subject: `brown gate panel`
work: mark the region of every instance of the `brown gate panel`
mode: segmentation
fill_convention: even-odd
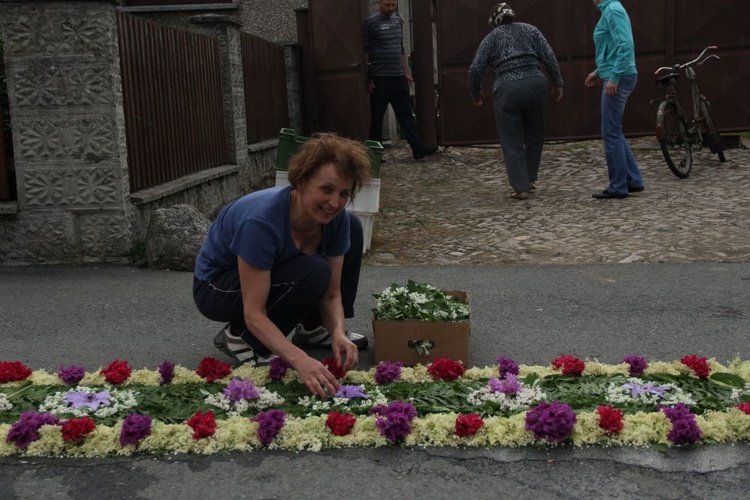
[[[626,111],[624,122],[626,133],[637,135],[652,134],[654,119],[649,102],[660,95],[652,76],[657,67],[693,59],[706,45],[718,45],[721,61],[712,61],[698,69],[699,85],[712,102],[716,121],[722,130],[747,130],[750,126],[750,93],[746,92],[746,82],[750,74],[750,3],[745,0],[670,0],[644,2],[622,0],[633,24],[639,82]],[[556,53],[565,83],[565,96],[559,104],[550,99],[547,116],[547,139],[566,139],[598,137],[600,88],[588,89],[583,86],[584,77],[595,68],[592,34],[600,16],[592,3],[579,0],[517,0],[511,3],[517,15],[517,21],[533,24],[541,30]],[[484,80],[485,106],[478,108],[472,106],[468,91],[467,71],[477,47],[490,28],[487,22],[489,11],[494,3],[480,0],[437,0],[436,5],[441,142],[446,145],[497,143],[491,100],[491,69]],[[687,99],[688,85],[683,81],[683,90]]]
[[[118,12],[119,33],[123,88],[123,96],[131,191],[136,191],[174,180],[180,177],[227,163],[227,154],[218,41],[214,38],[171,28],[146,20]]]
[[[241,51],[243,75],[247,132],[247,140],[249,144],[271,139],[278,137],[279,130],[289,126],[285,59],[284,50],[282,46],[243,32],[241,36]]]
[[[314,90],[306,92],[305,99],[314,99],[315,103],[305,103],[305,111],[314,112],[314,116],[306,118],[309,133],[320,131],[333,131],[343,136],[359,140],[367,140],[369,124],[369,105],[364,83],[365,73],[362,45],[362,22],[367,11],[366,1],[310,0],[307,15],[298,15],[298,22],[308,22],[306,27],[298,26],[298,33],[310,36],[306,42],[301,40],[303,73]]]

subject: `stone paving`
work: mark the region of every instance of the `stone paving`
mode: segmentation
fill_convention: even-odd
[[[750,149],[728,149],[725,164],[706,150],[694,154],[693,171],[688,179],[678,179],[669,170],[653,137],[630,140],[644,175],[646,190],[621,200],[595,200],[590,195],[607,187],[606,165],[601,140],[545,144],[537,191],[524,201],[507,198],[510,191],[499,147],[450,147],[419,161],[413,160],[406,142],[398,141],[384,152],[388,161],[381,166],[380,212],[375,218],[372,245],[365,258],[366,265],[519,265],[657,262],[750,262]]]

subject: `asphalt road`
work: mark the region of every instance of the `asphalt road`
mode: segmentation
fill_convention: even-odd
[[[434,449],[403,450],[399,448],[331,450],[316,454],[263,451],[241,454],[93,459],[0,458],[0,499],[69,498],[372,498],[400,495],[419,498],[593,498],[745,498],[750,468],[750,448],[745,443],[666,450],[622,448]],[[632,264],[591,266],[496,267],[364,267],[356,317],[349,328],[372,336],[370,313],[375,294],[393,282],[404,283],[407,278],[468,292],[473,315],[469,365],[486,366],[501,354],[527,364],[546,364],[563,353],[615,364],[626,354],[639,354],[653,360],[671,360],[693,353],[725,362],[735,357],[750,359],[749,325],[750,264]],[[83,365],[91,372],[115,359],[128,359],[133,367],[154,368],[165,359],[193,368],[206,355],[222,357],[212,346],[212,338],[220,325],[202,318],[192,305],[190,273],[146,270],[123,267],[0,268],[0,360],[20,360],[34,369],[56,369],[61,363]],[[362,352],[361,369],[373,366],[373,350]]]

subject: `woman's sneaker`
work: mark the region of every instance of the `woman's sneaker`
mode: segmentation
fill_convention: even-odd
[[[292,341],[297,347],[305,348],[330,347],[332,343],[331,336],[327,329],[322,326],[316,328],[308,331],[300,323],[295,329],[292,337]],[[363,335],[348,331],[346,331],[346,337],[361,350],[367,348],[368,344],[368,339]]]
[[[273,359],[277,357],[274,353],[267,356],[262,356],[256,353],[253,348],[240,337],[235,336],[230,333],[230,324],[227,324],[216,336],[214,340],[215,346],[235,361],[234,367],[244,364],[248,364],[252,366],[267,364]]]

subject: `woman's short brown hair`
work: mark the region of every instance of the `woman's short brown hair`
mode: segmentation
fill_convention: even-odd
[[[335,165],[338,173],[341,177],[352,181],[352,199],[363,185],[371,178],[371,162],[369,153],[366,147],[362,144],[353,140],[341,137],[334,133],[317,133],[303,143],[299,150],[290,160],[288,168],[288,179],[291,185],[297,187],[312,177],[322,165],[330,163]]]

